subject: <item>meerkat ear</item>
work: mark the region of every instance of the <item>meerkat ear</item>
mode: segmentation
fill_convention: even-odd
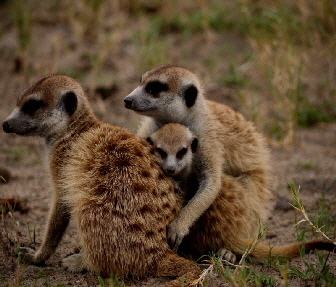
[[[72,116],[76,110],[77,108],[77,102],[78,102],[76,94],[72,91],[67,91],[63,96],[63,102],[66,113],[70,116]]]
[[[146,140],[150,145],[154,145],[154,144],[153,140],[149,137],[147,137]]]
[[[198,141],[197,137],[194,137],[192,140],[191,145],[191,149],[193,153],[195,153],[198,147]]]
[[[190,85],[185,91],[184,93],[184,97],[186,102],[186,106],[189,108],[193,106],[194,105],[198,94],[198,90],[197,89],[194,85]]]

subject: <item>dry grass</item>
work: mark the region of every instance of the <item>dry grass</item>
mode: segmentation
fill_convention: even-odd
[[[94,94],[95,88],[102,85],[111,85],[111,71],[121,69],[121,73],[131,74],[135,70],[139,74],[155,66],[168,63],[180,64],[196,70],[212,83],[222,83],[233,87],[233,95],[241,99],[244,113],[256,122],[260,129],[287,144],[291,144],[294,139],[295,130],[301,125],[308,126],[321,121],[332,121],[336,119],[335,89],[336,69],[336,9],[333,0],[318,1],[308,0],[295,1],[241,0],[236,2],[215,0],[207,1],[187,1],[175,0],[170,2],[134,0],[120,1],[86,0],[43,3],[43,7],[48,16],[32,13],[36,1],[27,2],[20,0],[15,0],[12,8],[17,32],[18,56],[22,65],[21,73],[30,78],[45,73],[63,72],[79,78],[84,78],[88,84],[90,94]],[[52,65],[46,68],[45,64],[29,63],[31,52],[36,44],[32,30],[38,21],[46,21],[46,16],[49,22],[59,22],[69,29],[66,37],[73,39],[68,48],[62,44],[62,36],[54,38],[51,59]],[[77,60],[86,61],[85,68],[76,65],[64,67],[61,55],[71,54],[73,49],[81,49],[82,53]],[[241,52],[233,51],[226,46],[225,32],[240,37],[247,44]],[[132,58],[133,67],[116,67],[112,60],[116,57],[127,57]],[[84,49],[80,47],[82,42],[90,42],[89,47]],[[123,80],[118,78],[118,73],[114,73],[117,83]],[[230,57],[231,52],[238,53],[238,57]]]

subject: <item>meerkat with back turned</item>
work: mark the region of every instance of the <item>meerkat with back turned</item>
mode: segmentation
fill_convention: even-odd
[[[123,129],[100,121],[96,118],[80,85],[74,79],[61,75],[55,75],[42,78],[25,91],[18,97],[17,106],[10,116],[3,122],[4,132],[22,135],[38,135],[46,139],[50,171],[54,187],[54,197],[42,245],[37,252],[30,250],[25,256],[26,260],[36,264],[42,264],[53,254],[69,222],[71,215],[75,218],[82,247],[81,253],[72,255],[63,260],[63,264],[71,271],[79,271],[85,269],[105,275],[113,274],[123,277],[143,278],[149,276],[180,276],[184,274],[187,281],[194,279],[201,273],[198,266],[172,252],[167,243],[166,229],[180,207],[180,201],[175,192],[175,186],[172,180],[165,176],[149,146],[145,141]],[[166,286],[179,286],[181,279],[177,279]]]
[[[248,240],[244,239],[252,233],[256,227],[254,222],[258,221],[258,210],[264,207],[255,200],[254,189],[250,191],[244,189],[239,183],[241,177],[233,178],[228,176],[222,175],[222,188],[216,200],[192,227],[190,232],[183,240],[180,246],[179,251],[183,254],[194,258],[198,258],[208,252],[217,252],[226,259],[232,262],[236,261],[236,254],[241,256],[249,244]],[[187,202],[194,196],[198,186],[198,179],[197,170],[194,169],[193,156],[199,147],[197,138],[191,132],[188,128],[176,123],[170,123],[160,128],[146,139],[154,148],[154,154],[158,157],[162,169],[175,180],[179,182],[183,191],[185,201]],[[300,255],[300,249],[304,243],[306,254],[315,249],[328,250],[332,251],[336,247],[333,243],[319,240],[314,240],[303,243],[295,243],[287,245],[277,246],[271,246],[259,243],[251,253],[253,257],[266,259],[270,256],[280,256],[290,258],[296,257]]]
[[[173,66],[160,66],[145,73],[142,77],[140,85],[124,99],[125,107],[131,109],[140,114],[148,116],[143,123],[138,133],[144,139],[166,123],[179,123],[187,127],[198,139],[200,147],[194,154],[194,167],[199,177],[199,186],[195,195],[182,209],[169,227],[168,236],[175,250],[196,221],[211,205],[217,197],[222,187],[222,174],[232,177],[232,178],[241,177],[241,186],[253,194],[259,206],[263,206],[252,218],[267,219],[268,212],[266,207],[271,195],[267,187],[268,183],[268,151],[263,136],[257,132],[253,124],[245,119],[242,115],[225,105],[206,100],[201,82],[195,74],[184,68]]]

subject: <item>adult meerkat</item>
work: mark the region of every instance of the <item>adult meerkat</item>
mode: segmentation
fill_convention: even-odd
[[[18,97],[17,106],[12,113],[3,123],[4,132],[22,135],[37,135],[45,138],[48,154],[49,166],[55,192],[42,245],[36,253],[30,249],[26,259],[35,264],[42,264],[53,254],[69,222],[71,215],[75,218],[82,247],[82,252],[63,259],[63,264],[71,271],[75,272],[84,269],[106,275],[114,274],[123,277],[143,278],[147,276],[180,276],[184,274],[188,281],[195,278],[200,272],[198,266],[172,252],[167,244],[166,229],[178,211],[180,204],[174,189],[174,182],[164,174],[146,142],[123,129],[100,121],[94,116],[82,88],[74,79],[60,75],[53,75],[40,79]],[[179,278],[166,286],[180,286]]]
[[[250,203],[254,200],[255,196],[238,184],[241,179],[222,175],[222,183],[223,185],[219,194],[215,201],[209,208],[196,222],[192,227],[190,232],[183,240],[180,246],[179,250],[182,254],[190,255],[194,258],[198,258],[210,251],[217,252],[230,261],[236,261],[235,253],[241,256],[250,243],[243,238],[254,232],[256,217],[250,217],[257,215],[260,208],[265,208],[262,206],[258,206],[258,202]],[[163,170],[181,184],[184,191],[184,196],[186,201],[190,200],[195,194],[198,184],[198,176],[193,163],[193,156],[199,146],[196,138],[187,127],[176,123],[170,123],[162,127],[147,138],[147,140],[154,148],[154,153],[157,157]],[[303,244],[307,253],[315,249],[328,250],[333,251],[336,247],[336,245],[330,242],[319,240],[313,240],[303,243],[295,243],[287,245],[277,246],[270,246],[263,243],[259,243],[252,252],[251,255],[258,258],[266,258],[279,255],[283,257],[292,258],[300,255],[299,251]]]
[[[197,219],[210,207],[217,197],[223,185],[222,175],[229,176],[233,180],[240,177],[240,186],[254,196],[251,204],[257,203],[257,207],[264,206],[251,216],[263,220],[267,219],[268,212],[266,207],[271,194],[267,187],[268,181],[268,151],[263,136],[257,132],[253,124],[245,119],[242,115],[225,105],[206,100],[204,91],[201,82],[195,74],[185,68],[174,66],[161,66],[145,73],[142,77],[140,85],[124,99],[125,107],[133,110],[140,114],[148,116],[143,123],[138,133],[141,137],[146,138],[163,125],[169,123],[179,123],[187,127],[198,139],[200,147],[194,154],[194,167],[199,177],[199,188],[189,202],[182,209],[169,227],[168,236],[175,250]],[[231,186],[229,182],[227,188]],[[253,223],[257,226],[257,221]]]

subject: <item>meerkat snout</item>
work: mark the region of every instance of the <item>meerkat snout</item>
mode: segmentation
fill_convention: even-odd
[[[77,109],[78,105],[83,105],[86,100],[82,97],[81,103],[78,102],[78,96],[81,92],[81,91],[76,83],[65,76],[58,76],[58,82],[53,82],[50,91],[47,93],[43,93],[43,87],[48,86],[50,83],[56,76],[48,76],[43,78],[42,78],[34,85],[22,93],[18,99],[16,108],[14,110],[2,124],[3,131],[7,133],[12,133],[29,136],[36,135],[41,136],[46,138],[64,131],[70,121],[74,120],[75,116],[74,115]],[[63,89],[62,83],[69,82],[69,89]]]

